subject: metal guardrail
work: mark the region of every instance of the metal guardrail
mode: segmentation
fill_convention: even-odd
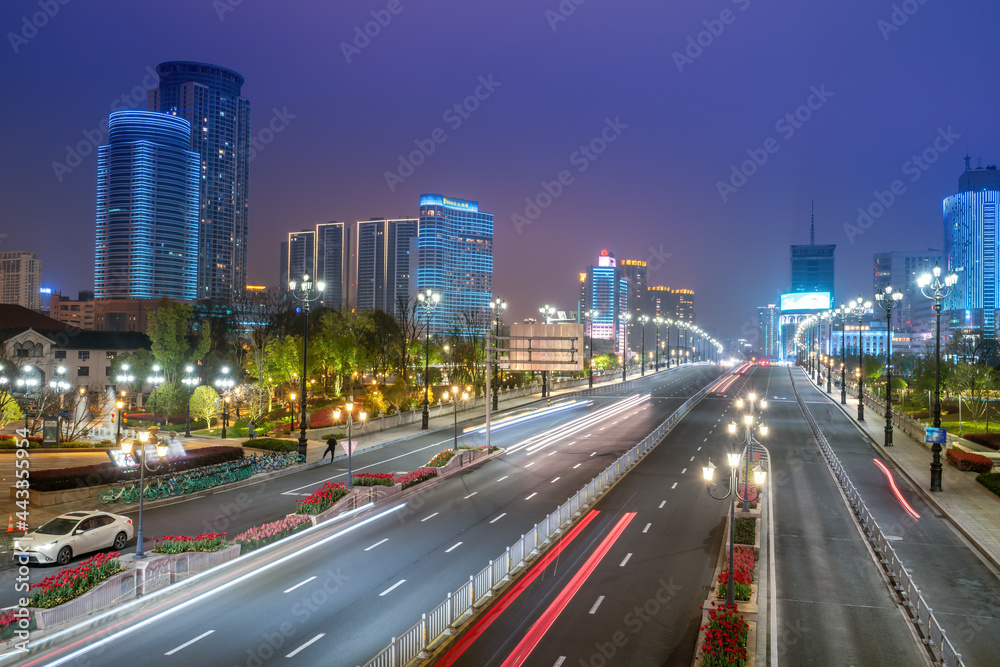
[[[622,476],[651,450],[707,393],[713,382],[692,396],[651,433],[568,499],[485,567],[428,613],[422,615],[420,621],[398,637],[393,637],[389,645],[368,662],[363,667],[403,667],[415,659],[429,657],[428,648],[443,635],[452,634],[457,626],[475,612],[478,605],[489,598],[510,579],[512,575],[524,569],[539,553],[539,548],[558,535],[586,509],[593,504]],[[605,388],[594,388],[593,393],[623,389],[650,377],[641,377]]]
[[[924,643],[944,667],[964,666],[961,656],[950,642],[918,588],[901,562],[856,488],[801,397],[793,381],[792,385],[800,408],[820,448],[843,490],[860,524],[907,611]]]

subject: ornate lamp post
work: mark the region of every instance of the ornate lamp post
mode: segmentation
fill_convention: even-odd
[[[116,384],[123,384],[127,386],[130,391],[131,386],[135,379],[135,376],[131,373],[129,364],[125,363],[121,366],[119,374],[116,377]],[[126,390],[122,390],[121,395],[125,395]]]
[[[457,412],[459,397],[463,401],[467,401],[469,397],[468,390],[462,392],[461,396],[459,396],[459,386],[451,386],[451,397],[453,405],[454,423],[454,433],[453,448],[456,452],[458,447],[457,440],[458,431],[457,426]],[[448,399],[447,393],[443,398]]]
[[[139,484],[139,509],[137,531],[137,544],[135,558],[142,559],[146,557],[143,547],[143,505],[144,493],[143,486],[145,469],[154,472],[159,469],[158,465],[154,467],[148,464],[146,445],[150,442],[155,445],[158,458],[161,459],[167,455],[167,443],[161,441],[158,437],[158,427],[154,426],[147,430],[142,430],[138,432],[139,448],[137,455],[133,457],[138,463],[140,473]],[[122,452],[127,455],[131,453],[133,448],[133,441],[127,438],[120,441],[120,447]]]
[[[362,432],[366,424],[366,419],[367,415],[365,411],[359,411],[359,418],[361,423],[360,427],[354,427],[353,416],[354,400],[352,395],[345,405],[346,421],[348,441],[346,449],[348,457],[348,475],[347,488],[353,488],[352,459],[352,455],[354,447],[352,440],[352,428]],[[334,410],[334,419],[339,422],[341,411],[339,408]]]
[[[940,378],[940,366],[941,314],[943,301],[951,295],[955,288],[958,278],[957,273],[950,273],[942,278],[942,271],[939,264],[935,264],[932,271],[919,276],[918,283],[924,296],[932,300],[936,315],[935,354],[935,384],[933,418],[933,424],[936,429],[941,427]],[[940,443],[934,442],[932,446],[931,480],[930,491],[941,492],[942,468],[940,455],[941,449]]]
[[[494,359],[497,359],[496,342],[500,332],[500,315],[507,309],[507,301],[497,297],[490,301],[490,307],[494,314],[495,323],[494,340]],[[492,411],[498,411],[499,384],[499,371],[498,364],[494,363],[493,369],[494,377],[492,388]]]
[[[893,446],[892,439],[893,428],[892,423],[892,409],[891,398],[892,394],[891,381],[891,367],[892,361],[891,357],[892,327],[892,311],[899,306],[903,296],[902,292],[894,291],[891,285],[887,285],[883,290],[879,290],[876,294],[876,300],[880,307],[885,311],[887,319],[886,350],[886,401],[884,446]]]
[[[186,376],[182,379],[182,383],[186,386],[187,390],[186,415],[186,420],[185,437],[190,437],[190,403],[192,391],[199,383],[199,379],[193,375],[194,369],[190,364],[185,369]]]
[[[546,304],[539,308],[539,312],[544,318],[546,324],[549,324],[551,319],[556,315],[556,307]],[[551,379],[549,370],[543,370],[543,374],[542,397],[550,397],[551,391]]]
[[[301,283],[297,284],[295,280],[290,280],[288,285],[290,293],[294,299],[302,304],[304,316],[304,338],[301,385],[300,434],[298,441],[298,452],[301,457],[305,457],[307,452],[307,439],[306,435],[307,423],[307,377],[308,347],[309,329],[308,322],[311,303],[320,299],[325,288],[325,284],[321,281],[314,284],[309,275],[304,273]]]
[[[215,385],[219,388],[223,399],[222,431],[221,436],[223,440],[227,437],[227,429],[229,418],[230,391],[234,385],[234,380],[229,376],[229,367],[222,367],[221,371],[222,376],[215,381]]]
[[[738,408],[746,407],[747,411],[741,418],[745,427],[745,433],[742,440],[736,441],[736,445],[742,445],[746,447],[746,468],[743,480],[745,496],[750,477],[750,469],[754,454],[754,447],[753,428],[768,403],[763,398],[758,401],[755,393],[750,393],[746,401],[741,398],[737,399],[736,404]],[[728,426],[728,430],[731,435],[735,436],[738,426],[734,420]],[[768,427],[764,424],[757,423],[759,433],[763,436],[767,435]],[[750,501],[749,497],[743,497],[743,511],[746,512],[750,509],[749,505]]]
[[[846,319],[851,309],[845,304],[841,304],[838,308],[834,310],[834,316],[841,320],[842,332],[841,363],[841,405],[846,404]]]
[[[671,366],[670,332],[671,327],[674,323],[672,319],[666,318],[663,320],[666,325],[665,333],[666,347],[665,353],[667,362],[667,368],[669,369]]]
[[[641,331],[641,370],[640,375],[643,376],[645,375],[646,360],[644,340],[646,324],[650,321],[650,317],[644,314],[638,316],[636,319],[640,325]]]
[[[425,430],[429,428],[429,342],[431,335],[431,316],[434,310],[440,301],[441,296],[429,288],[417,294],[418,303],[424,308],[425,314],[425,370],[424,375],[425,393],[423,405],[421,429]]]
[[[862,331],[863,315],[870,309],[872,305],[870,301],[865,301],[859,294],[858,298],[850,302],[851,306],[851,311],[858,319],[858,351],[859,355],[858,392],[858,422],[864,421],[863,383],[864,384]]]
[[[659,372],[659,354],[660,350],[659,331],[659,326],[664,322],[664,318],[658,316],[653,319],[654,323],[655,343],[655,360],[654,362],[655,372]]]
[[[157,405],[158,389],[159,385],[163,383],[165,379],[160,373],[161,369],[160,365],[154,364],[152,367],[152,374],[147,379],[147,383],[153,386],[153,404],[154,410],[153,417],[154,425],[157,421]]]
[[[590,324],[589,349],[588,356],[588,388],[592,389],[594,381],[593,372],[593,367],[594,363],[593,356],[593,340],[594,336],[593,325],[594,318],[599,317],[599,311],[595,309],[590,309],[581,315],[588,320]]]
[[[626,312],[620,316],[624,323],[624,332],[623,345],[622,362],[623,382],[627,380],[628,350],[628,324],[632,317],[632,313]]]

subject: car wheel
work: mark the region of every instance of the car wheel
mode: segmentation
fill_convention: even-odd
[[[113,543],[113,548],[116,550],[121,551],[125,546],[127,542],[127,535],[123,532],[119,532],[116,536]]]
[[[61,566],[65,566],[71,561],[72,557],[72,551],[70,547],[67,546],[62,548],[59,552],[57,556],[56,563]]]

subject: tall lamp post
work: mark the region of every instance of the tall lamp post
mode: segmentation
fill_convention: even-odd
[[[234,385],[234,381],[229,374],[229,368],[224,366],[221,370],[222,376],[215,381],[215,385],[220,389],[223,400],[222,431],[221,435],[222,439],[226,439],[229,416],[230,391]]]
[[[942,271],[939,264],[935,264],[932,271],[919,276],[918,283],[924,296],[932,300],[936,316],[935,353],[935,384],[933,418],[934,429],[941,427],[940,378],[940,368],[941,352],[940,348],[941,332],[941,314],[943,301],[951,295],[955,288],[958,278],[957,273],[950,273],[942,278]],[[932,444],[931,482],[929,490],[940,492],[942,479],[941,444],[936,442]]]
[[[834,310],[834,316],[841,320],[842,332],[841,361],[841,405],[846,404],[846,320],[851,311],[846,304],[841,304],[838,308]]]
[[[307,452],[307,439],[306,435],[307,423],[307,374],[309,327],[308,323],[311,304],[320,299],[325,288],[325,284],[321,281],[314,283],[308,274],[304,274],[300,283],[290,279],[288,286],[290,293],[294,299],[302,304],[304,316],[304,331],[301,387],[300,434],[298,441],[298,454],[304,458]]]
[[[456,452],[458,447],[457,438],[458,433],[457,424],[457,416],[458,402],[460,397],[459,394],[459,386],[451,386],[451,397],[453,405],[454,423],[454,433],[453,448]],[[467,401],[469,397],[468,391],[463,391],[461,395],[461,400]]]
[[[599,311],[595,309],[591,309],[581,314],[589,321],[590,327],[588,362],[588,388],[592,390],[594,381],[593,372],[594,361],[593,358],[593,340],[594,336],[593,325],[594,319],[599,315]]]
[[[117,414],[116,445],[120,447],[122,444],[121,432],[122,420],[122,411],[125,405],[123,400],[118,399],[115,404]]]
[[[829,309],[823,313],[823,319],[828,321],[827,335],[826,340],[826,359],[827,363],[826,376],[826,393],[832,394],[832,343],[834,311]]]
[[[135,379],[135,376],[131,373],[129,364],[123,363],[116,378],[117,384],[125,384],[130,390],[131,386]],[[125,396],[125,390],[122,390],[121,395]]]
[[[870,309],[872,305],[870,301],[864,301],[861,295],[851,302],[851,311],[858,319],[858,352],[859,356],[858,393],[858,421],[862,422],[864,418],[863,386],[864,382],[862,334],[863,315]]]
[[[886,362],[886,402],[884,438],[884,446],[893,446],[892,437],[893,432],[892,421],[892,408],[891,399],[892,395],[891,378],[891,371],[892,311],[899,306],[903,296],[902,292],[894,291],[891,285],[887,285],[884,289],[880,290],[876,293],[876,300],[880,307],[885,311],[887,319]]]
[[[746,413],[741,417],[745,428],[744,438],[734,444],[746,446],[745,463],[746,470],[743,479],[744,486],[743,511],[748,512],[751,499],[747,496],[747,485],[750,479],[751,465],[754,455],[754,447],[753,428],[763,411],[767,406],[767,401],[762,398],[758,401],[755,393],[749,393],[747,400],[740,398],[736,401],[737,408],[746,408]],[[768,428],[765,424],[757,423],[757,428],[762,437],[767,435]],[[734,437],[738,427],[734,420],[728,426],[728,431]]]
[[[153,419],[155,425],[157,422],[157,407],[158,389],[159,385],[163,383],[165,379],[161,374],[161,367],[155,363],[152,367],[152,374],[147,378],[147,382],[153,387],[153,406],[154,408]]]
[[[417,294],[418,303],[424,308],[425,314],[425,369],[424,376],[425,394],[423,402],[421,429],[426,431],[429,427],[429,342],[431,335],[431,316],[440,301],[441,296],[429,288]]]
[[[139,484],[139,509],[137,531],[137,543],[135,559],[144,559],[146,555],[143,548],[143,507],[144,491],[143,487],[144,479],[144,471],[148,469],[151,473],[158,470],[159,466],[150,466],[147,460],[147,450],[146,445],[151,441],[156,447],[157,457],[161,459],[166,456],[168,448],[166,442],[162,442],[158,436],[158,427],[154,425],[148,430],[142,430],[138,431],[139,449],[137,456],[133,457],[138,463],[140,473]],[[133,448],[133,440],[127,438],[120,441],[120,447],[122,452],[127,455],[131,453]]]
[[[658,316],[654,318],[655,348],[655,359],[654,364],[656,373],[659,371],[659,354],[660,350],[659,331],[659,326],[664,322],[664,318]]]
[[[185,367],[186,376],[181,380],[187,389],[186,418],[185,437],[190,437],[190,403],[192,391],[199,383],[199,379],[193,375],[194,368],[190,365]]]
[[[494,359],[498,360],[496,349],[496,342],[499,337],[500,329],[500,315],[507,309],[507,301],[497,297],[490,301],[490,307],[493,312],[495,321],[494,342]],[[492,389],[492,411],[498,411],[499,387],[499,371],[498,364],[494,362],[493,369],[494,379]]]
[[[666,348],[665,352],[667,363],[668,370],[671,366],[670,332],[671,328],[673,324],[673,320],[668,318],[664,318],[664,322],[666,326],[665,332]]]
[[[551,393],[551,381],[550,370],[542,370],[543,376],[542,397],[550,397]],[[551,319],[556,315],[556,307],[546,304],[539,308],[539,312],[544,318],[546,324],[549,324]]]
[[[623,349],[622,362],[623,382],[627,381],[628,353],[628,325],[632,317],[631,312],[626,312],[620,316],[624,323]]]
[[[353,488],[352,459],[352,455],[354,447],[352,440],[352,430],[355,429],[353,419],[354,398],[351,395],[345,405],[346,421],[348,441],[346,449],[348,457],[348,475],[347,488]],[[365,411],[359,411],[359,418],[362,425],[355,430],[362,431],[365,428],[367,415]],[[339,408],[334,410],[334,419],[339,422],[341,411]]]
[[[640,325],[641,329],[641,376],[645,376],[646,361],[644,340],[646,324],[650,321],[650,317],[644,314],[638,316],[636,319]]]

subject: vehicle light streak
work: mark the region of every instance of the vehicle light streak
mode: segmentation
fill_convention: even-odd
[[[503,429],[554,414],[581,407],[592,405],[593,401],[573,400],[567,403],[550,406],[519,415],[511,415],[491,422],[491,431],[495,432]],[[464,428],[463,433],[475,432],[477,434],[485,434],[485,423]]]
[[[632,408],[637,404],[652,398],[649,394],[626,398],[614,404],[595,414],[580,417],[566,424],[559,425],[507,448],[507,455],[526,448],[530,454],[538,451],[557,441],[574,435],[585,429]]]
[[[886,477],[890,485],[893,494],[905,510],[908,513],[915,519],[919,519],[920,515],[912,508],[902,495],[896,484],[892,475],[888,468],[882,462],[877,459],[873,459],[874,463],[878,466]]]

